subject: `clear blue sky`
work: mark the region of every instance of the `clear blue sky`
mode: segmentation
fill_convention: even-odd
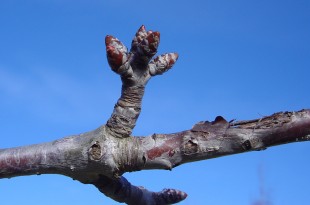
[[[143,24],[149,29],[161,31],[160,53],[177,51],[181,57],[171,71],[149,82],[143,103],[143,110],[134,133],[136,135],[146,135],[154,133],[170,133],[187,129],[200,120],[212,120],[219,114],[228,120],[257,118],[280,111],[292,111],[310,107],[309,81],[310,71],[310,1],[276,0],[245,1],[237,0],[202,0],[190,1],[176,0],[140,1],[115,0],[111,1],[61,0],[12,0],[0,2],[0,94],[1,148],[51,141],[58,138],[91,130],[106,122],[120,93],[120,79],[109,69],[105,55],[104,37],[108,34],[116,36],[128,46],[137,29]],[[263,197],[273,205],[309,205],[310,197],[310,143],[297,143],[270,148],[265,151],[248,153],[183,165],[171,171],[148,171],[126,174],[127,178],[134,184],[158,191],[166,187],[176,188],[189,193],[188,199],[179,204],[190,205],[202,204],[217,205],[253,205]],[[68,204],[87,205],[117,204],[101,194],[92,186],[84,185],[65,177],[53,175],[45,175],[0,180],[0,192],[1,204],[63,205]]]

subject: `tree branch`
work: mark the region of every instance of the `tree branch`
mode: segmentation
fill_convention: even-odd
[[[228,122],[223,118],[219,116],[214,121],[210,122],[206,121],[195,124],[191,130],[184,131],[172,134],[156,134],[146,137],[140,137],[139,145],[140,153],[144,153],[140,157],[140,166],[135,168],[138,170],[143,169],[171,169],[179,165],[190,162],[218,157],[251,151],[260,151],[272,146],[295,142],[310,141],[310,110],[302,110],[297,112],[280,112],[260,119],[236,122]]]
[[[160,33],[158,32],[146,31],[144,26],[141,26],[137,32],[132,42],[132,46],[130,52],[127,52],[127,49],[118,39],[108,35],[106,38],[106,46],[108,62],[113,71],[120,75],[122,80],[122,92],[120,98],[116,104],[112,115],[107,122],[107,126],[111,132],[112,135],[119,138],[129,137],[135,125],[140,113],[142,100],[145,86],[151,77],[152,76],[158,75],[163,73],[172,67],[179,56],[175,53],[165,54],[157,57],[151,61],[152,57],[156,54],[160,38]]]
[[[310,137],[310,110],[303,110],[296,112],[283,112],[259,119],[252,120],[227,122],[224,118],[219,116],[212,122],[200,122],[194,125],[192,129],[171,134],[155,134],[145,137],[134,137],[130,135],[140,114],[142,100],[146,84],[152,76],[159,75],[170,69],[179,57],[175,52],[158,56],[152,60],[152,57],[156,54],[160,36],[159,32],[146,31],[143,25],[138,31],[132,42],[132,47],[130,51],[117,39],[111,36],[106,36],[106,45],[108,61],[113,71],[120,75],[122,82],[122,93],[114,108],[113,112],[106,124],[92,131],[47,143],[0,150],[0,179],[21,176],[39,174],[61,174],[72,178],[86,184],[93,184],[103,193],[116,201],[139,205],[162,205],[176,203],[186,198],[186,193],[172,189],[165,189],[160,192],[152,192],[140,187],[132,185],[122,176],[123,173],[148,169],[170,169],[185,163],[251,151],[263,150],[271,146],[294,142],[308,141]]]
[[[125,203],[131,205],[143,204],[144,205],[161,205],[172,204],[177,203],[183,200],[187,197],[187,193],[173,189],[165,189],[159,192],[153,192],[149,191],[143,187],[134,186],[127,181],[123,176],[118,179],[114,180],[103,175],[101,175],[98,180],[93,183],[101,192],[118,202]]]

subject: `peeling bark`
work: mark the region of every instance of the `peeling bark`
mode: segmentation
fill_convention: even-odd
[[[93,131],[73,136],[66,137],[52,142],[15,148],[0,149],[0,179],[21,176],[40,174],[59,174],[67,176],[86,184],[93,184],[99,191],[117,201],[123,203],[139,205],[160,205],[176,203],[186,198],[186,193],[173,189],[165,189],[160,192],[153,192],[131,184],[122,176],[126,172],[137,171],[151,169],[163,169],[168,170],[185,163],[251,151],[260,151],[272,146],[295,142],[310,141],[310,110],[303,110],[296,112],[281,112],[259,119],[227,122],[223,117],[219,116],[212,122],[204,121],[195,124],[192,129],[170,134],[153,134],[149,136],[143,136],[135,137],[131,135],[141,111],[142,100],[147,82],[154,76],[162,74],[170,69],[178,59],[178,54],[174,53],[164,54],[152,59],[156,53],[160,38],[159,32],[147,31],[142,25],[134,37],[130,51],[116,38],[112,36],[106,36],[106,46],[108,62],[113,71],[120,75],[122,82],[122,89],[121,96],[115,105],[113,113],[106,123]]]
[[[276,113],[270,116],[259,119],[249,121],[231,122],[227,122],[223,117],[217,117],[213,122],[200,122],[194,125],[193,129],[172,134],[154,134],[148,137],[140,137],[140,143],[141,147],[144,159],[143,169],[166,169],[170,170],[174,167],[189,162],[208,159],[251,151],[257,151],[264,150],[268,147],[295,142],[310,141],[310,110],[302,110],[297,112],[286,112]]]

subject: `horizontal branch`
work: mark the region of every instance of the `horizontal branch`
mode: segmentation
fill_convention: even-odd
[[[106,134],[105,127],[103,126],[93,131],[84,133],[79,135],[68,136],[61,139],[50,142],[39,144],[4,149],[0,149],[0,178],[10,178],[19,176],[49,174],[59,174],[67,176],[85,183],[97,179],[99,174],[105,174],[112,177],[116,166],[113,162],[113,160],[109,160],[111,150],[106,149],[107,145],[113,148],[112,141]],[[103,157],[101,153],[106,153],[107,158]],[[109,141],[105,145],[101,141]],[[98,165],[98,157],[102,160]],[[100,150],[104,148],[104,152]],[[108,160],[112,163],[107,163]]]
[[[269,147],[288,143],[306,141],[310,141],[310,110],[303,110],[296,112],[284,112],[276,113],[270,116],[254,120],[234,122],[227,122],[223,117],[217,117],[213,122],[201,122],[194,125],[192,129],[172,134],[154,134],[148,137],[142,137],[138,138],[140,148],[139,156],[135,156],[139,159],[137,165],[136,170],[147,169],[171,169],[181,164],[195,161],[202,160],[245,152],[263,150]]]
[[[140,187],[132,185],[120,175],[126,172],[137,171],[148,169],[171,169],[179,165],[190,162],[257,150],[263,150],[268,147],[288,143],[306,141],[310,140],[310,110],[302,110],[297,112],[283,112],[259,119],[245,121],[227,122],[223,117],[218,117],[212,122],[205,121],[195,124],[192,129],[172,134],[155,134],[145,137],[136,137],[118,138],[110,135],[107,127],[103,126],[93,131],[60,139],[53,142],[0,150],[0,178],[6,178],[36,174],[61,174],[72,178],[86,184],[93,184],[103,193],[117,201],[129,204],[146,204],[147,200],[151,204],[165,204],[176,203],[186,198],[186,193],[172,189],[165,189],[160,192],[152,192]]]

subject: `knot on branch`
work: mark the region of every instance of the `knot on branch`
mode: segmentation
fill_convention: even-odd
[[[184,145],[183,149],[183,153],[186,155],[189,155],[194,154],[198,152],[198,145],[197,140],[196,140],[192,138],[193,139],[188,140]]]
[[[101,146],[99,142],[97,140],[90,148],[88,152],[89,156],[90,159],[93,160],[97,161],[101,159],[102,155]]]
[[[250,138],[246,140],[241,144],[243,149],[246,151],[255,150],[255,151],[259,151],[267,149],[267,148],[264,144],[262,140],[260,138],[256,137],[253,138],[249,137]]]

